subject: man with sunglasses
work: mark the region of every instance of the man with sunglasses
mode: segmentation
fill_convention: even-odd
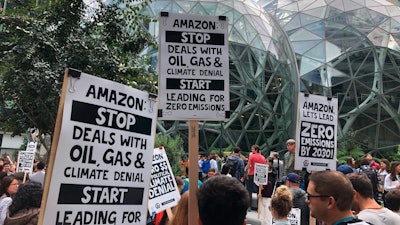
[[[307,194],[306,201],[309,206],[311,216],[320,221],[324,222],[328,225],[369,225],[352,214],[352,207],[354,192],[351,182],[343,173],[335,171],[330,171],[325,171],[313,172],[309,177],[309,184],[307,188]]]

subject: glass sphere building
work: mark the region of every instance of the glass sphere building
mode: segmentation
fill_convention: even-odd
[[[167,12],[216,16],[227,16],[229,23],[230,93],[231,115],[226,122],[200,121],[200,151],[204,152],[229,146],[239,146],[247,152],[252,144],[259,144],[264,153],[281,150],[284,146],[285,140],[295,136],[297,101],[297,95],[302,92],[339,98],[339,110],[338,133],[340,138],[350,131],[357,132],[357,142],[370,152],[396,148],[400,141],[400,69],[398,65],[400,58],[399,36],[400,32],[400,8],[386,1],[300,0],[271,1],[231,0],[220,1],[210,0],[195,1],[155,0],[142,9],[141,13],[156,18],[162,10]],[[187,121],[163,121],[158,124],[158,130],[171,135],[178,134],[187,138]],[[158,23],[150,23],[149,32],[158,37]]]

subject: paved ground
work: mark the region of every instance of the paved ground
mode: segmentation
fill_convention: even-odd
[[[247,217],[247,225],[261,225],[260,219],[259,221],[258,218],[258,212],[255,210],[250,210],[252,211],[248,211],[247,214],[246,219]]]
[[[257,196],[254,192],[252,198],[252,210],[247,212],[247,217],[246,215],[247,221],[247,225],[261,225],[261,223],[259,219],[258,220],[257,201]]]

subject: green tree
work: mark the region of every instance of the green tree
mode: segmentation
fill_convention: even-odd
[[[0,18],[4,28],[0,35],[0,126],[3,131],[11,131],[15,134],[25,133],[29,127],[39,129],[39,141],[44,145],[43,136],[48,135],[52,136],[56,118],[61,87],[65,68],[74,68],[81,71],[151,92],[155,92],[156,76],[150,65],[149,58],[140,53],[146,46],[155,49],[155,42],[143,26],[153,19],[136,13],[140,6],[129,6],[118,0],[110,4],[104,4],[102,0],[97,2],[97,6],[89,11],[82,0],[62,0],[37,8],[35,4],[26,4],[16,13],[8,13]],[[50,146],[44,146],[49,153]]]
[[[344,163],[345,163],[347,157],[352,157],[356,159],[356,160],[360,158],[365,154],[362,149],[360,145],[356,143],[356,132],[352,130],[351,130],[344,136],[338,140],[338,145],[337,158],[339,162]]]
[[[184,155],[183,140],[180,136],[170,137],[168,135],[162,134],[157,134],[156,137],[155,142],[155,146],[158,147],[163,146],[165,150],[173,172],[175,176],[179,176],[183,173],[183,169],[180,165],[180,162],[183,155]]]

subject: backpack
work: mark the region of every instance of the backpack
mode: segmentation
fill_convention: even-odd
[[[202,169],[203,173],[207,174],[209,169],[210,169],[211,166],[210,161],[211,160],[204,160],[202,163]]]
[[[225,165],[229,166],[230,168],[230,174],[234,177],[235,177],[237,168],[238,161],[237,157],[235,157],[232,155],[231,155],[226,158]]]
[[[378,176],[374,169],[370,168],[361,168],[361,172],[366,174],[371,181],[371,182],[373,186],[373,191],[374,195],[378,193]]]

